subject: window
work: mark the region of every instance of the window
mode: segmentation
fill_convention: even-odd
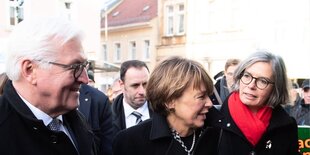
[[[23,20],[24,18],[24,7],[23,9],[24,0],[10,0],[9,4],[10,8],[9,10],[10,12],[10,22],[9,22],[11,26],[13,26],[17,24]]]
[[[167,35],[173,35],[173,6],[168,6],[167,9],[167,20],[166,24],[167,22],[166,31]]]
[[[149,60],[150,58],[150,41],[148,40],[144,40],[144,47],[143,52],[143,56],[145,60]]]
[[[119,15],[119,11],[115,12],[111,15],[114,17],[118,15]]]
[[[182,35],[185,33],[185,29],[184,25],[185,21],[185,11],[184,4],[182,3],[176,3],[172,4],[167,4],[165,8],[165,35],[168,36],[178,35]]]
[[[115,58],[114,58],[116,62],[120,62],[121,60],[121,47],[120,43],[115,43]]]
[[[143,12],[147,11],[150,7],[148,4],[147,7],[146,5],[143,9]]]
[[[103,60],[106,61],[108,60],[108,52],[107,54],[108,50],[107,52],[107,46],[108,45],[104,44],[103,43],[102,48]]]
[[[130,42],[130,48],[129,51],[130,49],[129,54],[129,59],[136,59],[136,43],[137,42],[134,41]]]
[[[183,4],[179,4],[178,6],[177,4],[176,19],[176,24],[177,30],[176,28],[177,32],[175,33],[180,34],[184,33],[184,6]]]

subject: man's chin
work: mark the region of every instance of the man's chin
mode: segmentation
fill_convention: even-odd
[[[136,102],[136,106],[137,105],[140,107],[144,105],[146,101],[144,100],[142,101],[140,101]]]

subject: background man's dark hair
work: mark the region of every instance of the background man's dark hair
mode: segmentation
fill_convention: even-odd
[[[120,73],[120,78],[123,82],[124,81],[125,73],[126,75],[127,70],[132,67],[137,68],[141,68],[145,67],[149,72],[149,70],[145,62],[138,60],[130,60],[126,61],[121,64]]]

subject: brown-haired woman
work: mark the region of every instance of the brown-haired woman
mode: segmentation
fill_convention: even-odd
[[[216,154],[217,150],[217,142],[220,129],[208,127],[208,123],[221,122],[216,118],[220,117],[214,108],[212,108],[212,103],[209,96],[213,91],[213,84],[212,80],[201,64],[195,61],[179,57],[169,57],[157,65],[151,75],[146,88],[147,97],[154,111],[153,118],[138,125],[123,131],[118,134],[114,140],[113,147],[114,155],[143,155],[147,154],[152,155],[179,155],[202,154]]]
[[[0,97],[3,93],[3,91],[5,83],[8,81],[8,77],[7,77],[6,73],[1,73],[0,76]]]

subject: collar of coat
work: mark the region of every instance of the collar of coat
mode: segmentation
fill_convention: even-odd
[[[289,116],[280,104],[279,105],[272,109],[272,114],[269,125],[266,132],[292,124],[296,124],[293,118]],[[231,117],[229,112],[227,100],[223,103],[223,104],[220,111],[225,117],[224,122],[221,124],[223,125],[222,128],[226,130],[229,130],[238,134],[241,134],[241,132],[236,125]]]
[[[157,113],[154,113],[152,119],[153,120],[152,123],[150,134],[150,140],[153,140],[168,137],[166,138],[171,137],[171,133],[168,122],[167,123],[166,117],[161,115]],[[209,111],[206,116],[204,128],[206,128],[210,126],[222,126],[218,124],[222,124],[222,119],[224,119],[224,116],[215,108],[213,107],[209,109]]]

